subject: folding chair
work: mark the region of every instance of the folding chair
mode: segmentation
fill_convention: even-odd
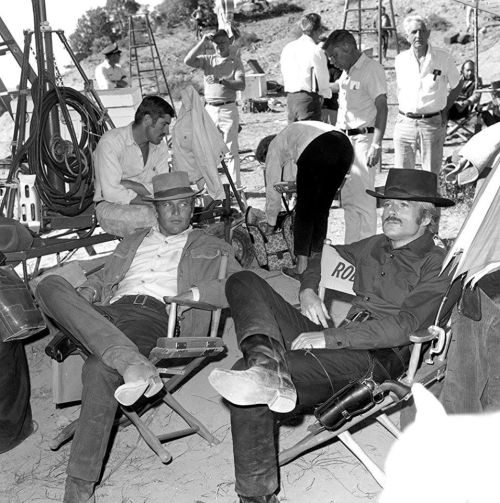
[[[441,303],[434,324],[427,329],[418,331],[410,336],[410,340],[413,345],[408,371],[397,381],[387,381],[378,385],[372,390],[374,401],[371,407],[367,407],[358,414],[350,416],[347,410],[341,412],[341,421],[335,421],[329,414],[328,407],[320,406],[315,411],[317,421],[308,427],[310,433],[294,445],[281,451],[279,457],[280,465],[284,465],[314,448],[338,438],[361,462],[371,474],[379,485],[383,488],[385,476],[382,470],[356,441],[349,431],[361,423],[375,420],[390,432],[397,439],[401,431],[389,418],[386,413],[397,404],[409,399],[411,395],[410,387],[415,381],[427,386],[444,377],[446,366],[446,356],[451,337],[448,322],[449,316],[461,290],[461,283],[456,281],[448,290]],[[327,289],[342,293],[347,289],[355,271],[353,266],[342,259],[331,245],[327,242],[323,249],[319,295],[323,298]],[[327,423],[331,421],[343,424],[338,427],[330,428]]]
[[[446,135],[447,140],[457,137],[464,141],[467,141],[482,128],[479,119],[479,113],[477,107],[474,108],[467,116],[457,120],[449,119]]]
[[[173,458],[161,443],[185,436],[197,433],[211,445],[217,445],[219,441],[199,420],[192,415],[170,394],[179,384],[196,370],[208,357],[212,357],[222,352],[225,348],[221,339],[217,337],[221,314],[221,308],[207,303],[181,300],[176,297],[164,297],[165,302],[170,305],[169,319],[165,337],[158,339],[156,347],[152,349],[149,359],[156,365],[166,364],[158,368],[160,376],[171,376],[163,379],[165,388],[160,392],[159,397],[150,401],[140,413],[144,412],[161,401],[182,417],[189,427],[184,429],[157,435],[147,427],[134,407],[119,406],[128,421],[121,421],[118,426],[125,426],[132,422],[148,445],[158,456],[163,463],[168,463]],[[176,331],[177,311],[179,306],[184,306],[188,309],[200,309],[212,312],[208,337],[181,337]],[[64,360],[70,350],[74,350],[86,358],[86,351],[64,328],[57,326],[59,333],[46,349],[47,354],[58,361]],[[63,429],[50,443],[50,449],[56,450],[74,435],[78,422],[78,418]],[[227,253],[222,253],[217,277],[222,280],[226,274],[228,258]]]

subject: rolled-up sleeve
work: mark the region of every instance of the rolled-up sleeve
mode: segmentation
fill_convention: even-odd
[[[96,184],[99,188],[103,199],[108,202],[120,204],[129,204],[131,200],[135,198],[137,194],[133,190],[127,189],[120,184],[123,177],[123,170],[120,161],[120,155],[126,146],[120,142],[114,141],[108,141],[104,136],[99,142],[94,153]]]

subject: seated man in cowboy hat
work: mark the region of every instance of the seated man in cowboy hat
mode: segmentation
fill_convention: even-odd
[[[432,324],[442,297],[450,281],[446,273],[439,275],[446,251],[434,245],[432,233],[428,229],[437,214],[436,206],[453,206],[452,200],[441,198],[437,192],[437,176],[430,172],[408,169],[390,169],[383,194],[367,190],[368,194],[383,200],[382,233],[350,244],[335,247],[342,257],[355,266],[354,290],[356,295],[346,321],[337,327],[333,327],[327,307],[317,294],[320,277],[320,255],[310,261],[301,281],[300,294],[301,313],[285,301],[263,280],[249,271],[237,272],[226,282],[226,295],[232,311],[238,343],[243,355],[231,370],[214,369],[209,377],[210,384],[228,401],[230,406],[237,492],[241,503],[270,503],[279,501],[275,494],[279,487],[278,464],[275,419],[273,412],[287,413],[299,406],[310,407],[321,403],[348,384],[370,376],[377,382],[399,377],[406,369],[409,359],[409,334]]]
[[[121,51],[115,42],[103,48],[102,54],[105,56],[105,60],[98,65],[95,70],[95,74],[96,88],[102,90],[128,87],[128,83],[126,80],[126,73],[119,63],[121,55]]]
[[[227,243],[200,230],[190,228],[190,221],[193,213],[195,192],[190,187],[186,172],[160,174],[153,178],[154,196],[147,198],[154,203],[158,219],[156,227],[140,229],[123,239],[100,271],[76,290],[60,276],[48,276],[41,281],[36,290],[36,296],[43,311],[68,331],[90,352],[82,371],[83,390],[80,417],[72,445],[68,467],[64,503],[78,503],[93,498],[94,487],[100,476],[117,405],[114,395],[122,404],[130,405],[142,395],[151,396],[163,388],[156,369],[147,358],[157,339],[166,335],[168,317],[163,300],[164,296],[177,296],[206,302],[223,307],[226,303],[224,291],[225,280],[218,279],[221,252],[229,253],[227,275],[240,269],[231,248]],[[191,309],[182,319],[181,333],[197,336],[207,335],[209,313]]]

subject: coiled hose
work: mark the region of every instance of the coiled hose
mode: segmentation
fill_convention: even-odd
[[[106,130],[106,125],[101,111],[85,96],[72,88],[55,86],[39,96],[40,102],[35,103],[30,129],[30,138],[28,142],[28,161],[30,173],[36,175],[36,188],[46,208],[65,216],[76,216],[89,207],[93,200],[94,188],[94,172],[92,158],[92,153],[99,139]],[[52,114],[58,118],[61,130],[65,128],[69,134],[71,141],[63,139],[61,135],[52,133],[49,126]],[[78,114],[81,126],[80,138],[77,138],[73,124],[74,114],[70,117],[70,109]]]

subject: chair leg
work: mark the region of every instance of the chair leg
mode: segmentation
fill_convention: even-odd
[[[169,463],[172,459],[172,456],[163,446],[156,435],[148,428],[144,424],[136,412],[131,410],[127,410],[122,406],[122,410],[127,417],[134,425],[137,429],[144,440],[153,451],[157,454],[161,461],[165,464]]]
[[[62,445],[68,441],[74,436],[78,423],[78,419],[75,420],[61,430],[61,431],[55,438],[50,441],[49,446],[50,450],[56,450]]]
[[[376,417],[376,420],[392,434],[395,438],[399,438],[401,431],[388,417],[384,412]]]
[[[372,475],[376,482],[383,488],[385,483],[385,474],[363,450],[356,442],[348,431],[343,431],[345,432],[339,434],[338,437],[341,441],[361,462]]]
[[[162,399],[168,406],[183,418],[186,422],[190,426],[211,445],[218,445],[220,442],[202,423],[191,414],[167,391]]]

